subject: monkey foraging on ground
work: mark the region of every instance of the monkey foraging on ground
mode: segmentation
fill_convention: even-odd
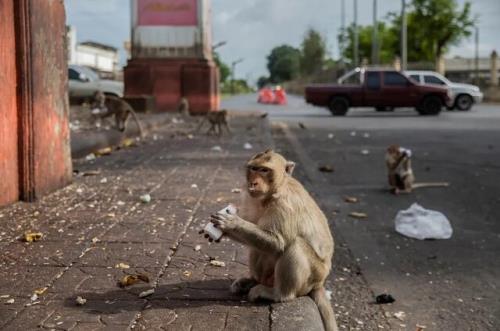
[[[224,126],[227,132],[231,133],[228,122],[227,118],[228,118],[228,110],[221,110],[219,111],[208,112],[204,117],[194,132],[199,132],[204,123],[208,121],[210,127],[206,134],[214,133],[219,136],[223,135],[222,134],[222,126]]]
[[[236,215],[219,213],[211,216],[211,222],[230,238],[246,245],[250,248],[250,257],[249,261],[250,277],[235,280],[230,289],[233,293],[248,294],[249,300],[267,299],[276,302],[285,302],[300,296],[309,295],[317,305],[326,330],[337,330],[332,307],[326,295],[324,285],[331,268],[334,244],[326,217],[306,190],[292,175],[295,164],[272,150],[268,150],[252,157],[246,165],[246,183],[245,198]]]
[[[116,128],[120,131],[124,132],[127,126],[128,121],[131,115],[132,116],[138,127],[141,137],[144,137],[142,126],[135,112],[131,106],[127,102],[120,98],[115,96],[105,95],[102,91],[98,91],[94,93],[92,105],[92,109],[99,109],[99,113],[93,114],[100,118],[106,118],[114,115],[115,118]],[[101,114],[100,111],[105,111]]]
[[[446,187],[450,184],[445,182],[423,183],[415,183],[415,178],[411,164],[411,156],[412,154],[410,150],[403,148],[397,145],[392,145],[387,148],[385,157],[388,173],[388,179],[391,189],[394,194],[398,194],[402,192],[406,193],[410,193],[413,189],[425,187]]]
[[[189,102],[187,98],[183,97],[182,97],[179,102],[177,109],[178,113],[182,115],[189,115]]]

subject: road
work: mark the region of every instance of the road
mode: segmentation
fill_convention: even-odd
[[[417,324],[426,326],[428,330],[500,330],[500,165],[500,105],[479,105],[469,112],[444,112],[438,117],[420,117],[411,109],[397,110],[393,113],[378,113],[370,109],[351,110],[346,117],[332,117],[327,110],[308,106],[299,97],[291,97],[287,107],[258,105],[255,96],[240,96],[225,100],[222,107],[237,111],[258,110],[268,112],[273,123],[276,149],[298,162],[298,176],[317,198],[331,220],[332,230],[337,241],[336,264],[342,265],[334,269],[330,281],[336,295],[350,295],[351,304],[342,297],[333,298],[340,323],[361,330],[380,330],[386,322],[391,330],[415,330]],[[427,208],[442,212],[449,218],[454,231],[451,239],[418,241],[398,235],[394,229],[394,219],[397,212],[408,208],[414,201]],[[448,181],[451,187],[420,189],[408,195],[394,196],[387,191],[384,152],[387,146],[394,143],[411,148],[417,181]],[[369,302],[371,294],[390,293],[397,301],[391,305],[375,306]],[[347,216],[352,210],[367,213],[368,219],[358,220]],[[331,165],[336,170],[332,173],[322,173],[317,170],[320,165]],[[346,195],[360,198],[359,204],[349,204],[342,200]],[[404,317],[395,318],[394,313],[405,312]]]

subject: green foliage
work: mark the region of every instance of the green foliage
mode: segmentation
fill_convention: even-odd
[[[291,80],[295,78],[299,75],[300,71],[300,51],[292,46],[287,45],[283,45],[278,47],[273,48],[271,52],[267,57],[267,67],[269,71],[270,75],[269,80],[274,83],[279,83],[285,81]]]
[[[319,32],[311,28],[306,32],[306,33],[301,45],[301,50],[300,67],[301,73],[305,75],[309,75],[321,70],[324,61],[326,56],[326,44],[324,39]]]
[[[221,83],[225,83],[230,75],[231,74],[231,70],[230,67],[221,60],[219,54],[216,52],[213,53],[214,61],[219,68],[220,76],[220,81]]]
[[[433,62],[439,57],[445,54],[450,46],[454,45],[471,35],[474,21],[471,17],[470,3],[466,2],[462,9],[459,8],[456,0],[413,0],[407,10],[407,26],[408,62]],[[401,17],[400,13],[390,13],[388,17],[389,23],[379,22],[378,27],[379,53],[380,62],[384,64],[391,63],[395,57],[400,55],[400,43]],[[358,26],[359,44],[359,61],[364,58],[371,59],[371,43],[373,26]],[[354,27],[352,25],[338,36],[340,42],[344,41],[345,47],[342,53],[345,59],[353,60]]]
[[[388,64],[392,62],[394,58],[394,50],[397,50],[399,46],[399,37],[395,30],[389,27],[383,22],[378,22],[378,28],[377,35],[379,50],[379,61],[383,64]],[[370,62],[372,58],[372,46],[373,28],[372,24],[367,26],[358,26],[359,56],[360,63],[365,58]],[[354,30],[354,25],[350,25],[345,32],[345,39],[347,40],[347,44],[343,52],[343,57],[352,60],[353,58]]]
[[[234,81],[230,80],[228,80],[222,85],[221,89],[221,93],[225,94],[229,94],[233,92],[233,88],[234,90],[234,94],[243,94],[253,92],[253,90],[248,84],[246,80],[242,79],[235,79]]]

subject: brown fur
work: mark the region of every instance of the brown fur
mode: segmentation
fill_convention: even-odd
[[[219,110],[221,111],[208,112],[202,120],[198,126],[195,131],[199,132],[204,123],[207,122],[211,125],[206,134],[211,134],[212,132],[220,137],[222,134],[222,127],[224,127],[228,133],[231,133],[228,122],[228,110]]]
[[[116,128],[120,131],[124,132],[126,130],[128,121],[131,115],[134,120],[138,126],[141,137],[145,136],[144,135],[142,126],[136,114],[132,108],[127,102],[122,99],[118,97],[107,95],[100,91],[97,91],[94,95],[94,99],[92,105],[93,108],[97,108],[101,110],[105,110],[105,112],[97,115],[100,118],[105,118],[109,117],[114,116]]]
[[[325,215],[299,181],[292,177],[294,163],[286,160],[279,154],[269,150],[254,156],[247,164],[247,195],[238,215],[213,215],[211,221],[231,238],[250,247],[250,277],[236,280],[231,287],[233,293],[247,293],[251,301],[265,299],[280,302],[288,301],[300,296],[310,295],[317,304],[326,330],[337,330],[332,307],[325,294],[324,283],[330,271],[334,248],[333,240]]]
[[[449,183],[442,182],[426,183],[415,183],[415,178],[410,157],[400,151],[400,146],[396,145],[392,145],[387,148],[385,157],[388,174],[388,180],[391,190],[394,194],[405,193],[410,193],[413,189],[427,187],[445,187],[449,186]]]
[[[183,97],[182,97],[179,102],[177,109],[178,113],[179,113],[182,115],[189,115],[189,102],[187,98]]]

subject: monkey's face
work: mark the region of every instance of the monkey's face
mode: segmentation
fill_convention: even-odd
[[[388,147],[386,153],[386,161],[391,163],[395,162],[399,159],[401,155],[400,148],[398,145],[392,145]]]
[[[248,164],[247,167],[247,190],[250,196],[254,198],[266,197],[271,190],[272,185],[273,181],[273,173],[272,169],[266,167],[255,165]]]

